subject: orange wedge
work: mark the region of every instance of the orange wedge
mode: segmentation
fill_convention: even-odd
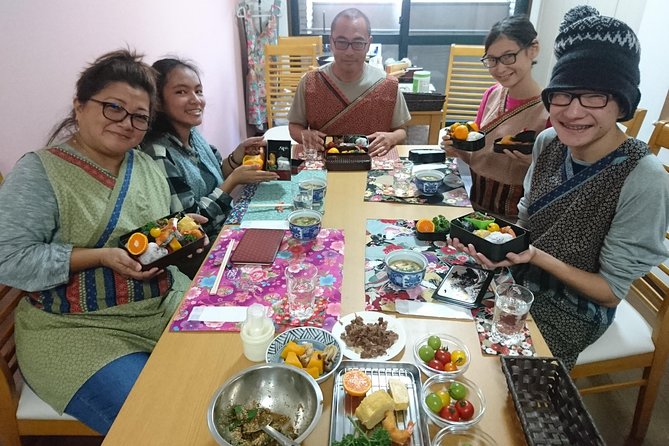
[[[371,388],[372,381],[370,377],[360,370],[352,370],[345,373],[343,377],[343,385],[345,392],[352,396],[364,396]]]
[[[435,226],[433,222],[431,220],[427,219],[421,219],[417,221],[416,225],[416,229],[418,232],[427,233],[431,233],[435,231]]]
[[[135,255],[139,255],[143,254],[146,250],[148,246],[148,239],[146,235],[140,232],[137,232],[132,234],[128,240],[127,245],[127,249],[130,254]]]

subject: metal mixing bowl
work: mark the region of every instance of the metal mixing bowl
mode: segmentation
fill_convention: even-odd
[[[208,426],[212,435],[220,446],[232,446],[226,438],[225,430],[218,426],[216,420],[222,419],[222,414],[233,406],[238,404],[243,406],[254,400],[261,406],[267,408],[273,412],[288,416],[292,421],[294,427],[299,436],[295,441],[299,443],[303,442],[314,429],[322,413],[323,396],[319,386],[314,379],[305,372],[295,367],[281,364],[260,364],[244,370],[231,378],[216,391],[210,403],[207,415]]]

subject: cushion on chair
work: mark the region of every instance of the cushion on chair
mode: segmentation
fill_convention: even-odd
[[[624,299],[618,306],[613,323],[598,340],[586,348],[579,356],[576,363],[578,365],[607,360],[633,355],[653,352],[655,348],[652,339],[652,326]]]
[[[76,420],[75,418],[67,414],[59,415],[55,410],[36,395],[29,386],[23,384],[20,391],[21,393],[17,410],[17,419],[22,420]]]

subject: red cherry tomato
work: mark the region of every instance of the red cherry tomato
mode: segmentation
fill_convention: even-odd
[[[453,372],[458,370],[457,366],[451,362],[449,362],[445,364],[443,369],[444,371]]]
[[[459,415],[460,419],[465,421],[469,420],[473,417],[474,413],[474,407],[470,401],[466,400],[460,400],[455,403],[455,407]]]
[[[431,359],[427,364],[428,367],[433,369],[436,370],[443,371],[444,369],[444,365],[443,363],[436,359]]]
[[[441,348],[443,349],[438,349],[435,354],[435,358],[444,364],[451,362],[451,354],[448,350]]]
[[[450,421],[459,421],[461,420],[460,416],[458,412],[455,408],[454,406],[446,406],[441,409],[439,413],[440,417]]]

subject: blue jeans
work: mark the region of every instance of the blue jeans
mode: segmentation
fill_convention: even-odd
[[[75,394],[66,407],[64,412],[74,417],[101,434],[106,435],[149,357],[149,353],[139,352],[120,357],[111,362],[91,376]]]

